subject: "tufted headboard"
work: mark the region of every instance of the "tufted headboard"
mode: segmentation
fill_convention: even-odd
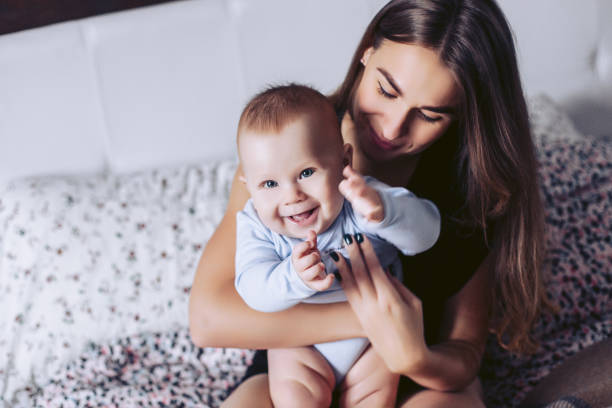
[[[0,36],[0,183],[17,177],[42,174],[87,173],[104,171],[127,172],[158,166],[234,157],[234,127],[242,106],[248,97],[270,82],[297,81],[312,84],[324,92],[331,92],[342,78],[365,25],[384,2],[380,0],[186,0],[77,20]],[[526,93],[547,93],[569,112],[581,130],[594,134],[612,134],[612,2],[605,0],[500,0],[515,32]]]

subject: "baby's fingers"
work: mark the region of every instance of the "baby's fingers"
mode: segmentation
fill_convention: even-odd
[[[301,277],[303,281],[311,283],[313,281],[319,279],[323,279],[325,276],[325,265],[321,262],[319,262],[307,268],[305,268],[302,272],[298,272],[299,276]]]
[[[309,230],[307,236],[307,241],[311,242],[310,243],[311,248],[316,248],[317,246],[317,236],[314,230]]]
[[[348,179],[355,178],[362,179],[362,178],[361,174],[357,172],[349,165],[348,165],[346,166],[345,166],[342,173],[344,177]]]
[[[321,257],[319,251],[313,251],[297,259],[293,259],[293,265],[297,271],[304,271],[314,266],[321,261]]]
[[[310,251],[312,247],[312,243],[310,241],[306,240],[295,245],[292,251],[292,256],[294,261],[298,260],[302,258]]]
[[[339,184],[338,188],[340,192],[347,200],[352,201],[359,198],[362,194],[364,187],[361,183],[353,181],[354,180],[344,179]]]
[[[310,286],[314,289],[318,291],[323,291],[329,289],[333,283],[334,278],[334,274],[328,274],[322,279],[316,280],[309,282]]]

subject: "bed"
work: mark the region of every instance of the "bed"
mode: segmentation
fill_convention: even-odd
[[[76,407],[97,406],[217,406],[241,377],[252,358],[253,350],[198,348],[189,340],[187,307],[189,291],[199,256],[223,213],[236,163],[234,136],[237,117],[246,99],[266,84],[287,81],[306,82],[327,93],[338,84],[365,25],[383,2],[376,0],[295,1],[269,0],[185,0],[46,25],[0,36],[0,390],[0,404],[7,407],[52,406]],[[612,86],[612,3],[602,0],[502,0],[501,4],[514,30],[540,165],[540,183],[546,207],[548,255],[548,294],[562,305],[558,315],[544,315],[533,333],[543,344],[533,357],[512,356],[490,341],[481,373],[490,407],[515,407],[524,400],[533,406],[562,401],[573,406],[607,404],[603,391],[591,400],[581,390],[565,395],[540,393],[528,395],[557,367],[589,347],[607,342],[612,330]],[[611,377],[609,368],[601,374],[601,384]]]

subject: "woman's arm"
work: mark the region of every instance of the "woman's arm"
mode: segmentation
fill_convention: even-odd
[[[381,267],[369,241],[365,238],[359,246],[354,238],[347,246],[352,268],[341,258],[337,264],[342,278],[342,284],[348,299],[373,347],[392,371],[407,376],[426,388],[443,391],[460,390],[470,384],[477,375],[488,332],[489,290],[487,260],[483,263],[465,287],[446,303],[440,343],[430,347],[425,344],[421,301],[398,281],[386,273]]]
[[[428,388],[444,391],[459,390],[464,388],[471,383],[478,374],[489,331],[490,291],[490,265],[487,257],[481,264],[474,275],[460,291],[448,300],[445,306],[440,336],[440,343],[430,346],[424,364],[414,367],[413,372],[408,367],[406,375],[410,376],[414,381]]]
[[[255,348],[270,348],[298,346],[355,337],[362,335],[361,328],[355,316],[346,302],[331,304],[301,304],[281,312],[269,313],[258,312],[249,308],[239,296],[234,286],[234,264],[236,233],[236,213],[243,208],[248,198],[248,192],[238,178],[241,170],[238,168],[232,184],[227,210],[219,226],[208,242],[199,262],[191,290],[189,306],[190,335],[195,344],[201,346]]]

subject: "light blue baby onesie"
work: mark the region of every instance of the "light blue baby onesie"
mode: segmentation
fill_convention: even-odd
[[[327,291],[318,292],[306,286],[294,269],[291,260],[292,248],[303,240],[281,235],[267,228],[258,217],[250,199],[242,211],[237,214],[236,274],[235,283],[238,292],[249,306],[257,311],[270,312],[281,311],[301,302],[314,303],[329,303],[347,300],[337,280]],[[366,182],[378,191],[383,202],[385,216],[381,223],[369,222],[354,211],[350,203],[345,199],[341,212],[330,228],[317,236],[317,245],[328,274],[336,269],[328,253],[335,251],[348,259],[347,253],[343,246],[343,235],[348,234],[364,233],[370,240],[384,269],[391,266],[396,276],[401,279],[401,266],[397,249],[408,256],[428,250],[436,242],[440,231],[440,215],[435,205],[430,201],[419,198],[405,188],[391,187],[371,177],[365,177]],[[345,340],[318,344],[314,346],[328,361],[333,369],[338,384],[369,343],[365,337]]]

